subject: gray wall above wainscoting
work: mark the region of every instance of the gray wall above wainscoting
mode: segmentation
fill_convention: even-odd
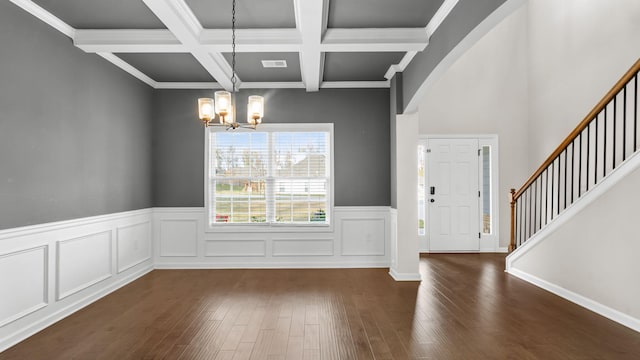
[[[246,104],[247,95],[256,94],[265,96],[265,123],[334,123],[334,197],[336,206],[390,206],[390,186],[389,89],[323,89],[312,94],[302,89],[272,89],[268,90],[243,90],[238,93],[237,104]],[[197,97],[213,97],[213,90],[155,90],[154,95],[153,142],[154,156],[154,207],[204,207],[204,131],[197,117]],[[237,118],[242,119],[247,118],[241,106]]]
[[[0,1],[0,229],[10,228],[151,207],[151,149],[150,122],[153,89],[95,55],[87,54],[73,45],[70,39],[8,1]]]

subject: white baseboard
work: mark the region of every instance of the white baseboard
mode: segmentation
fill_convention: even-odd
[[[390,269],[389,274],[394,280],[399,281],[421,281],[422,279],[420,273],[399,273],[394,270],[395,269]]]
[[[520,270],[513,267],[506,271],[510,274],[550,292],[585,308],[636,331],[640,333],[640,319],[635,318],[590,299],[552,283]]]
[[[252,263],[248,262],[222,263],[200,262],[180,262],[160,263],[155,265],[155,269],[245,269],[311,269],[334,268],[389,268],[388,260],[380,262],[256,262]]]

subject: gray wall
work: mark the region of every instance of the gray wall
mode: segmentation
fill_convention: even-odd
[[[150,130],[152,90],[109,63],[94,55],[87,55],[72,45],[71,40],[8,1],[1,1],[0,9],[0,229],[151,207],[151,141]]]
[[[301,89],[276,89],[267,90],[242,91],[238,95],[238,104],[246,104],[246,97],[251,94],[261,94],[265,96],[265,123],[334,123],[335,179],[335,206],[390,206],[390,186],[389,89],[323,89],[319,92],[309,93]],[[154,207],[181,207],[204,206],[204,132],[197,117],[197,97],[213,97],[213,91],[193,90],[157,90],[154,94],[154,135],[153,139],[154,159]],[[246,114],[241,105],[237,119],[246,119]]]
[[[459,44],[462,39],[466,36],[479,24],[501,5],[507,0],[460,0],[448,16],[442,23],[429,40],[429,44],[425,50],[418,53],[404,71],[403,75],[403,109],[405,109],[422,84],[444,57]]]

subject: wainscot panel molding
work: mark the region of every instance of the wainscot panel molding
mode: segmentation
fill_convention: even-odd
[[[72,239],[64,240],[57,242],[56,300],[61,300],[69,296],[85,289],[101,281],[109,278],[113,275],[112,258],[112,230],[107,230],[96,233]]]
[[[153,269],[151,226],[153,209],[138,210],[10,229],[0,230],[0,291],[5,296],[0,296],[0,352],[149,272]]]
[[[390,208],[382,206],[373,207],[335,207],[333,213],[333,226],[320,228],[308,227],[300,227],[298,231],[292,227],[283,228],[280,232],[275,226],[261,232],[257,226],[247,231],[241,226],[235,232],[231,226],[223,231],[206,232],[205,219],[206,213],[204,208],[154,208],[153,232],[155,245],[154,262],[156,268],[296,268],[389,267],[390,225]]]

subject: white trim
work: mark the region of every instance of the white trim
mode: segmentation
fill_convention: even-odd
[[[113,259],[113,233],[111,229],[101,231],[77,237],[61,240],[56,242],[56,283],[55,287],[56,301],[59,301],[67,297],[79,292],[113,276],[114,272],[112,261]],[[110,265],[109,268],[109,272],[89,281],[79,285],[72,289],[62,292],[60,286],[62,281],[60,268],[61,260],[60,256],[61,252],[61,245],[69,242],[73,242],[87,239],[94,236],[100,235],[102,234],[108,234],[109,244],[109,249],[108,260]]]
[[[518,269],[512,268],[507,271],[510,275],[512,275],[539,287],[594,312],[636,331],[640,333],[640,319],[635,318],[588,298],[557,285]]]
[[[493,12],[478,25],[445,56],[431,72],[419,87],[408,102],[404,112],[407,113],[414,113],[418,111],[419,104],[422,102],[429,88],[438,81],[443,74],[469,49],[480,39],[509,15],[526,3],[526,0],[508,0]]]
[[[296,29],[291,29],[285,28],[283,29],[236,29],[236,52],[297,52],[301,50],[302,40],[300,32]],[[200,33],[199,39],[201,47],[210,52],[232,52],[231,39],[231,29],[203,29]]]
[[[403,72],[416,55],[418,51],[408,51],[401,60],[398,64],[391,65],[387,71],[384,76],[387,80],[391,80],[395,74],[395,73],[399,72]]]
[[[424,50],[428,43],[428,37],[424,28],[364,28],[350,29],[332,28],[327,30],[319,49],[324,52],[374,52],[372,51],[385,52],[420,51]]]
[[[218,263],[204,262],[163,262],[155,265],[154,269],[309,269],[360,268],[389,268],[388,261],[365,261],[361,262],[349,261],[326,261],[318,262],[307,260],[296,262],[239,262]],[[415,276],[410,280],[398,280],[401,281],[416,281]],[[317,256],[320,257],[327,257],[325,256]]]
[[[60,19],[49,12],[32,1],[28,0],[9,0],[13,3],[29,13],[65,35],[71,38],[73,38],[76,30],[72,27]]]
[[[333,238],[314,238],[306,237],[303,239],[277,238],[271,238],[272,248],[271,257],[315,257],[334,256],[334,242]],[[276,251],[275,248],[276,243],[280,242],[284,243],[289,242],[314,242],[328,242],[331,246],[330,251],[324,252],[309,252],[287,253],[281,253]]]
[[[134,210],[103,215],[99,215],[81,218],[39,224],[0,230],[0,241],[10,238],[26,236],[36,234],[45,231],[50,231],[92,224],[105,221],[113,221],[132,217],[152,214],[153,208],[146,208],[144,209]]]
[[[200,47],[200,42],[199,37],[203,29],[196,17],[186,3],[182,0],[142,0],[157,17],[158,17],[180,42],[190,49],[192,54],[220,85],[230,91],[232,86],[231,79],[231,73],[229,65],[222,55],[218,52],[211,53]]]
[[[133,263],[127,264],[121,267],[120,260],[118,256],[116,256],[116,268],[118,274],[127,271],[127,270],[152,259],[152,247],[153,241],[152,226],[151,221],[145,221],[118,227],[117,226],[115,230],[116,234],[116,254],[120,253],[119,252],[120,244],[120,230],[126,229],[132,227],[143,225],[147,225],[148,234],[149,236],[147,240],[151,242],[149,248],[149,256],[139,259]]]
[[[422,279],[420,273],[399,273],[394,270],[395,269],[390,269],[389,274],[394,280],[399,281],[422,281]]]
[[[155,82],[153,87],[156,89],[222,89],[219,83],[215,82]]]
[[[302,78],[307,90],[315,92],[319,90],[322,77],[324,56],[321,50],[322,26],[327,22],[324,17],[328,15],[326,8],[328,7],[327,0],[310,1],[306,0],[294,0],[294,10],[296,26],[301,35],[302,44],[299,55]]]
[[[167,29],[146,29],[142,30],[120,29],[77,29],[74,34],[73,41],[75,46],[89,53],[96,53],[100,52],[113,53],[185,53],[190,50],[185,46]]]
[[[43,274],[42,302],[6,318],[0,320],[0,328],[25,317],[49,305],[49,274],[50,270],[49,263],[49,245],[41,245],[25,248],[24,248],[6,253],[0,254],[0,259],[27,253],[38,250],[43,250]],[[2,346],[2,342],[0,339],[0,352],[3,351]],[[6,292],[6,289],[2,290]]]
[[[390,88],[390,80],[385,81],[328,81],[322,82],[320,88]]]
[[[103,53],[101,52],[96,54],[102,57],[126,72],[150,86],[155,88],[156,82],[145,74],[121,59],[115,55],[111,53]]]
[[[252,239],[248,238],[244,239],[236,238],[231,239],[205,239],[204,241],[205,249],[207,244],[214,243],[218,243],[233,242],[237,243],[248,242],[258,242],[262,243],[262,247],[261,252],[251,253],[228,253],[217,255],[219,254],[210,254],[205,251],[202,255],[206,258],[223,258],[246,257],[267,257],[267,242],[262,239]]]
[[[429,39],[431,37],[457,4],[460,0],[445,0],[426,26],[425,31]]]
[[[305,87],[304,83],[300,82],[243,82],[240,87],[240,89],[266,89],[283,88],[287,88],[292,89],[300,88],[304,89]]]

